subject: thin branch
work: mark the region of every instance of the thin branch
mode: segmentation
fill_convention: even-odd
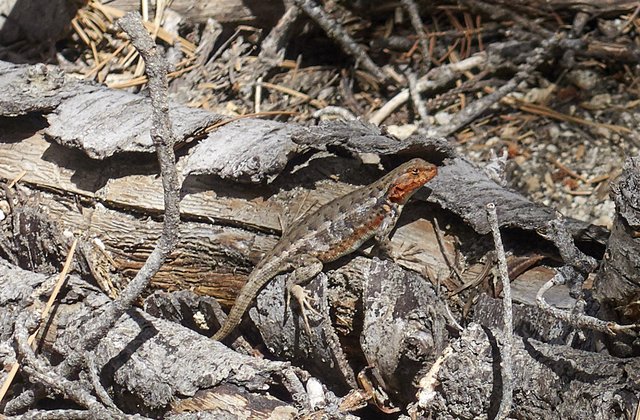
[[[508,94],[515,90],[518,85],[524,80],[530,77],[538,66],[551,54],[554,48],[559,43],[560,37],[553,36],[543,41],[539,47],[533,50],[526,62],[520,65],[515,76],[504,85],[484,97],[473,102],[453,117],[450,123],[445,126],[439,127],[428,134],[437,137],[446,137],[454,133],[474,120],[493,105],[502,99]]]
[[[87,358],[87,367],[89,378],[91,382],[96,395],[103,404],[107,407],[115,410],[119,410],[101,383],[97,365],[96,364],[95,358],[93,353],[90,353]]]
[[[165,211],[163,229],[160,239],[140,270],[116,300],[107,305],[105,309],[82,328],[78,340],[78,344],[74,350],[61,365],[60,370],[66,377],[81,366],[84,358],[84,352],[92,350],[121,316],[129,309],[147,287],[151,279],[158,271],[175,246],[179,236],[180,213],[179,208],[179,183],[175,163],[175,155],[173,149],[176,140],[169,117],[167,71],[169,67],[141,22],[139,13],[129,13],[118,21],[122,29],[129,35],[132,43],[144,59],[149,80],[148,85],[152,108],[152,121],[150,133],[157,152],[164,194],[164,203]]]
[[[4,414],[11,415],[23,412],[34,406],[37,401],[47,394],[45,388],[40,384],[33,384],[35,385],[23,391],[5,404],[4,409]]]
[[[552,32],[542,27],[534,21],[527,19],[507,8],[499,5],[487,3],[477,0],[461,0],[461,3],[469,7],[472,12],[476,13],[480,13],[491,16],[492,20],[500,20],[513,21],[518,25],[526,29],[533,34],[543,38],[548,38],[554,35]]]
[[[489,274],[493,267],[495,257],[494,256],[495,254],[491,252],[486,254],[486,261],[481,271],[475,278],[468,281],[450,293],[449,297],[452,297],[471,287],[475,287],[479,285]]]
[[[464,278],[456,265],[449,257],[446,247],[445,241],[443,237],[443,232],[439,224],[437,217],[433,217],[432,220],[435,234],[438,244],[440,252],[444,259],[451,272],[453,272],[460,283],[464,283]]]
[[[108,409],[104,406],[92,395],[77,382],[73,382],[57,374],[49,364],[43,359],[37,357],[31,347],[30,338],[26,324],[30,321],[28,311],[20,315],[16,321],[14,335],[16,341],[18,353],[23,362],[23,371],[32,379],[44,385],[49,389],[55,392],[63,395],[85,408],[89,409],[96,416],[100,418],[113,418],[124,417],[124,414],[119,410],[114,410]]]
[[[306,408],[311,408],[311,404],[309,399],[309,395],[307,391],[296,373],[297,368],[293,367],[285,368],[281,373],[282,384],[285,386],[295,402],[300,406]]]
[[[448,84],[461,72],[468,71],[473,68],[485,65],[487,61],[487,55],[484,53],[479,53],[475,55],[457,63],[442,66],[432,69],[429,73],[417,80],[415,92],[421,93],[439,88]],[[409,89],[403,89],[370,117],[369,122],[375,125],[380,125],[396,109],[410,99],[410,93]]]
[[[336,22],[325,12],[323,8],[314,1],[310,0],[294,0],[294,4],[300,8],[324,30],[327,35],[338,43],[346,53],[350,55],[358,62],[380,82],[385,82],[388,78],[376,64],[372,60],[368,55],[362,46],[355,42],[342,26]]]
[[[299,7],[291,6],[286,11],[262,42],[260,48],[259,59],[263,61],[271,61],[274,67],[283,58],[287,44],[291,37],[294,26],[300,17],[301,11]]]
[[[502,419],[507,418],[511,410],[513,397],[513,364],[512,360],[513,334],[513,321],[512,302],[509,276],[507,263],[499,228],[495,203],[489,203],[486,207],[488,218],[492,233],[498,262],[499,273],[503,288],[503,344],[501,353],[502,383],[502,396],[498,413],[496,419]]]
[[[553,242],[557,248],[564,263],[569,265],[579,272],[581,278],[585,278],[589,274],[593,272],[597,267],[598,263],[595,258],[588,256],[578,249],[571,234],[567,229],[563,218],[559,213],[557,218],[548,222],[544,231],[538,231],[541,236]],[[582,282],[574,282],[580,285],[579,289],[581,289]]]
[[[423,125],[428,124],[428,114],[426,106],[419,93],[417,87],[418,81],[417,83],[418,78],[414,72],[408,72],[406,75],[409,86],[410,93],[412,102],[420,118]]]
[[[555,276],[544,284],[539,290],[536,296],[536,300],[540,309],[556,318],[561,320],[576,328],[584,328],[605,333],[609,335],[615,335],[619,333],[630,334],[637,334],[637,330],[640,329],[640,324],[621,325],[610,321],[606,321],[574,311],[568,311],[553,307],[544,298],[544,294],[555,285],[563,285],[570,279],[581,276],[572,266],[564,266],[557,269]]]
[[[77,245],[79,239],[75,238],[70,248],[62,270],[58,276],[56,283],[48,300],[40,316],[40,325],[36,331],[32,335],[28,337],[28,342],[29,346],[33,346],[35,339],[43,325],[47,325],[47,318],[65,281],[71,266]],[[3,399],[18,371],[20,365],[17,361],[13,365],[0,389],[0,402]]]
[[[402,0],[402,4],[410,16],[411,23],[418,37],[423,57],[423,63],[425,73],[429,69],[431,62],[431,57],[429,51],[429,42],[424,30],[424,25],[420,17],[418,7],[414,0]]]

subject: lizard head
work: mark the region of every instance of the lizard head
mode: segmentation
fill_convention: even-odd
[[[421,159],[415,158],[405,163],[392,171],[389,175],[389,187],[387,191],[387,198],[392,202],[404,205],[413,194],[416,191],[426,183],[437,175],[437,168],[436,166]]]

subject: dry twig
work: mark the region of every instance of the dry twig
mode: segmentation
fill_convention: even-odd
[[[409,84],[409,89],[411,97],[412,102],[421,120],[423,125],[428,123],[428,114],[426,106],[419,93],[417,87],[417,75],[413,72],[408,72],[406,76]]]
[[[28,346],[33,346],[35,339],[38,335],[42,326],[48,324],[48,317],[65,280],[71,266],[78,240],[75,239],[70,248],[63,268],[59,275],[53,290],[40,316],[40,324],[37,330],[27,338]],[[20,365],[17,361],[11,368],[0,390],[0,402],[3,399],[18,371]]]
[[[323,8],[312,0],[294,0],[294,3],[300,8],[322,28],[326,32],[329,37],[338,42],[344,51],[350,55],[368,71],[380,82],[386,81],[388,78],[383,72],[371,59],[366,52],[363,47],[356,43],[340,24],[336,22],[325,12]]]
[[[127,418],[119,409],[114,410],[105,407],[88,391],[81,386],[79,382],[72,382],[56,373],[50,365],[43,359],[37,357],[31,347],[30,338],[26,324],[29,322],[30,313],[26,312],[16,319],[14,336],[16,340],[19,354],[24,363],[23,370],[32,379],[46,386],[48,389],[61,394],[72,400],[81,406],[87,408],[92,415],[97,418]]]
[[[482,66],[486,63],[487,57],[485,53],[480,53],[459,62],[441,66],[433,69],[426,75],[422,77],[417,81],[415,91],[420,93],[441,87],[449,83],[455,78],[458,73]],[[369,118],[369,122],[375,125],[379,125],[396,109],[406,102],[410,97],[410,93],[409,89],[403,89]]]
[[[167,78],[167,65],[142,23],[138,13],[128,13],[118,23],[129,35],[133,44],[145,60],[147,73],[149,78],[149,89],[152,107],[152,124],[150,132],[157,152],[163,186],[165,211],[163,229],[160,239],[142,267],[117,300],[109,304],[97,317],[86,323],[79,333],[76,347],[60,366],[60,371],[65,377],[78,370],[84,362],[84,353],[93,349],[125,311],[129,309],[147,287],[151,279],[160,268],[178,240],[180,215],[179,210],[179,183],[175,165],[175,156],[173,148],[176,141],[169,118],[167,94],[168,85]]]
[[[585,277],[596,269],[597,261],[593,258],[586,255],[577,248],[572,237],[565,227],[563,219],[559,218],[549,222],[545,231],[539,233],[544,237],[552,241],[556,246],[563,260],[567,265],[558,269],[555,276],[540,288],[536,296],[537,303],[541,309],[555,317],[564,321],[577,328],[586,328],[612,335],[619,333],[633,334],[640,326],[636,324],[626,325],[620,325],[614,322],[605,321],[581,313],[577,311],[567,311],[555,308],[548,304],[544,298],[544,293],[556,285],[563,285],[568,282],[573,295],[578,295],[582,294],[582,286]]]
[[[492,17],[495,20],[499,19],[511,21],[515,21],[520,26],[529,30],[533,34],[543,38],[548,38],[553,37],[554,33],[544,28],[535,22],[523,17],[511,10],[496,4],[491,4],[478,0],[462,0],[461,3],[467,6],[473,11],[482,13]]]
[[[403,5],[410,17],[411,23],[418,36],[422,54],[423,56],[423,64],[425,72],[429,69],[431,62],[431,56],[429,50],[429,44],[428,39],[424,31],[424,26],[419,14],[419,10],[417,5],[414,0],[402,0]]]
[[[300,8],[294,6],[287,9],[286,11],[261,44],[261,50],[258,56],[261,61],[273,62],[271,65],[276,65],[283,59],[286,46],[291,36],[292,30],[300,15]]]
[[[431,134],[438,137],[446,137],[452,134],[476,119],[477,117],[514,90],[520,82],[531,76],[533,72],[551,52],[553,48],[558,42],[559,38],[554,36],[542,42],[540,46],[534,50],[529,58],[520,66],[515,76],[504,85],[499,88],[492,93],[480,99],[473,102],[455,115],[450,123],[436,129]]]
[[[539,307],[544,311],[576,328],[585,328],[611,335],[615,335],[619,333],[634,334],[640,328],[640,324],[621,325],[610,321],[606,321],[574,311],[568,311],[553,307],[545,300],[544,295],[548,290],[557,285],[562,285],[566,284],[568,279],[575,283],[575,278],[580,278],[581,276],[572,266],[563,266],[556,270],[556,275],[542,286],[537,293],[536,298]]]
[[[498,222],[496,208],[495,204],[491,203],[486,205],[488,220],[491,227],[497,258],[500,277],[503,288],[503,344],[501,354],[502,382],[502,396],[498,412],[496,419],[502,419],[507,418],[511,410],[513,395],[513,364],[512,360],[513,336],[513,319],[510,281],[506,259]]]

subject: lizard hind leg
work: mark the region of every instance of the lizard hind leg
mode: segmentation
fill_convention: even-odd
[[[289,275],[286,282],[287,294],[287,307],[289,303],[290,296],[295,297],[298,302],[306,331],[310,336],[311,332],[307,315],[307,311],[317,314],[320,313],[310,304],[313,300],[308,294],[301,284],[310,280],[320,273],[323,268],[323,263],[318,259],[309,255],[297,256],[297,264],[298,268],[294,269]]]

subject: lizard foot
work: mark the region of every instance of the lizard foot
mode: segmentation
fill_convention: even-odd
[[[391,255],[392,259],[397,262],[401,260],[414,263],[420,263],[420,261],[416,256],[424,251],[415,244],[409,244],[406,242],[402,242],[398,249],[394,249]]]
[[[406,242],[402,242],[399,247],[393,246],[390,240],[380,241],[376,250],[378,255],[378,256],[389,259],[397,263],[401,261],[405,261],[411,263],[421,263],[416,256],[424,251],[415,244],[409,244]]]
[[[312,306],[311,302],[314,302],[315,299],[310,296],[304,288],[296,284],[292,285],[289,291],[296,299],[298,301],[303,318],[306,332],[311,336],[311,331],[307,315],[307,311],[319,316],[321,314]]]

